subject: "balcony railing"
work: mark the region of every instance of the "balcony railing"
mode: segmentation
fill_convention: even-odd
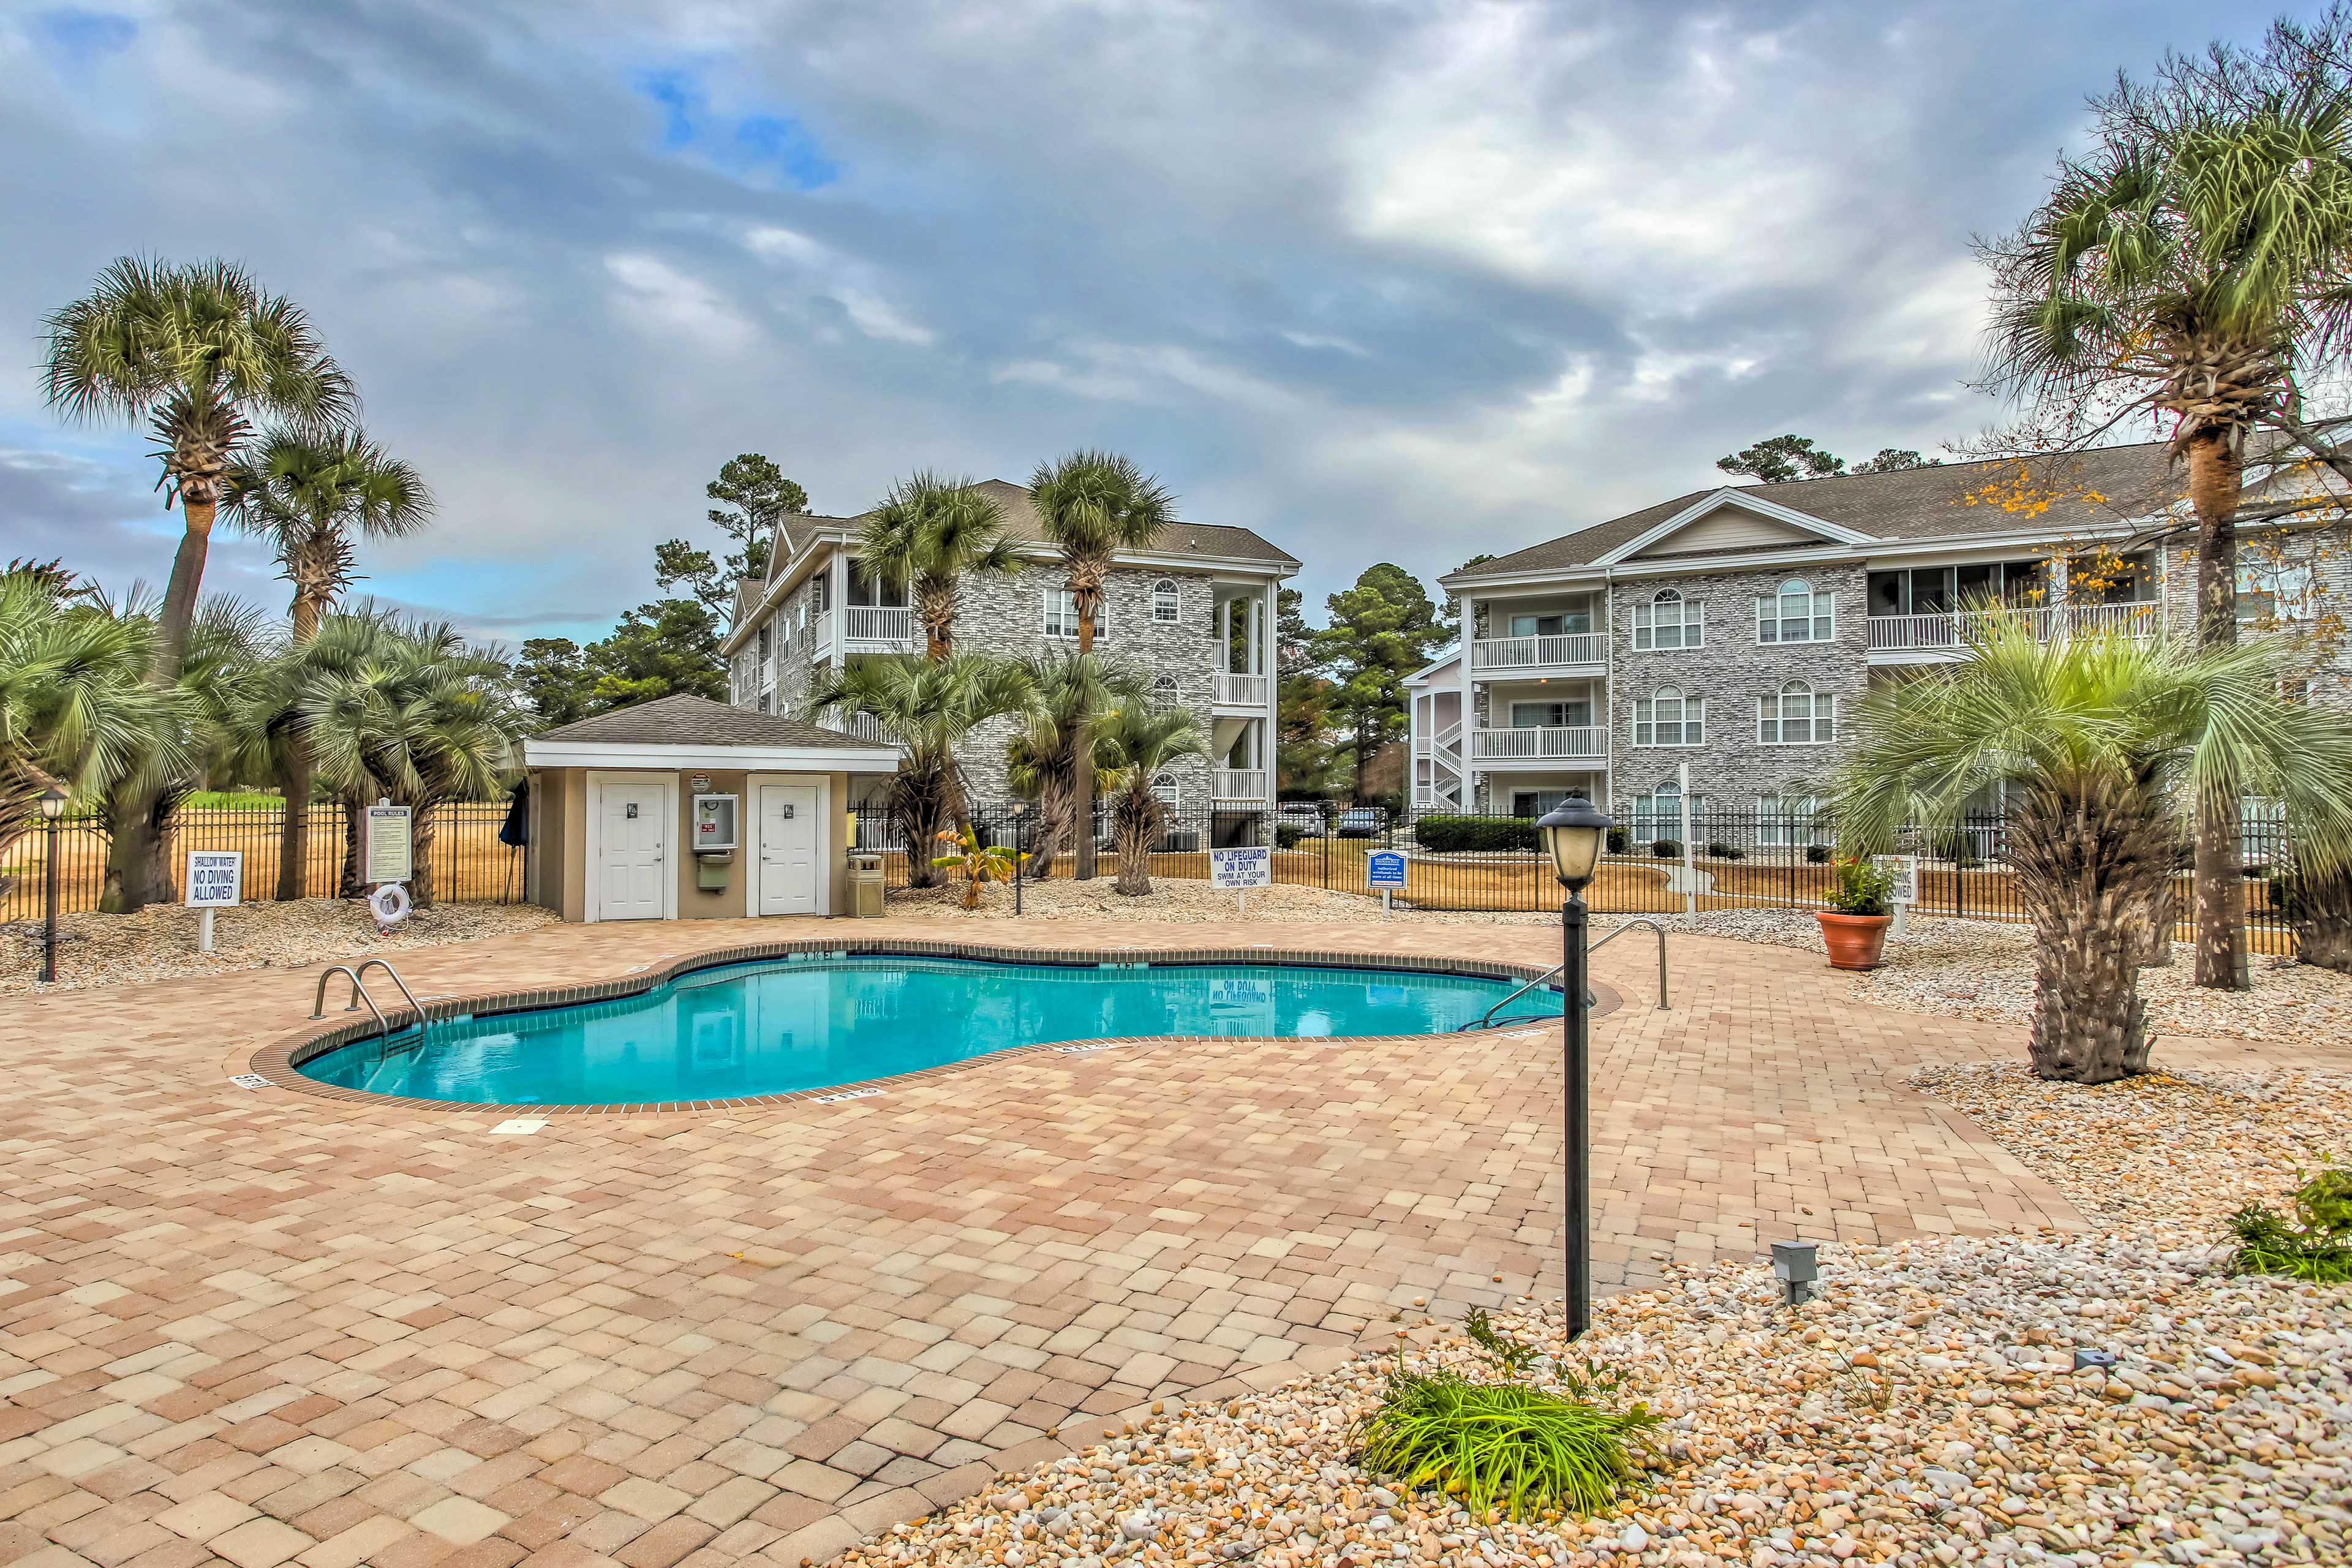
[[[1872,616],[1867,622],[1867,647],[1874,652],[1928,651],[1962,648],[1990,627],[2000,625],[2023,626],[2038,642],[2075,633],[2119,633],[2135,637],[2153,636],[2161,626],[2161,607],[2155,602],[2128,603],[1937,612],[1903,616]]]
[[[1214,770],[1213,787],[1215,799],[1222,801],[1262,802],[1271,795],[1267,770],[1254,768],[1219,768]]]
[[[1507,637],[1479,637],[1473,640],[1473,671],[1531,669],[1601,664],[1605,660],[1606,637],[1599,632]]]
[[[893,649],[910,647],[916,635],[912,609],[907,606],[860,605],[851,604],[843,608],[847,639],[851,645],[886,645]]]
[[[1607,754],[1607,730],[1598,726],[1567,727],[1482,728],[1473,731],[1473,758],[1483,761],[1603,759]]]
[[[852,737],[878,742],[884,740],[878,721],[872,713],[831,714],[819,720],[821,726]]]
[[[1213,701],[1219,706],[1238,706],[1262,709],[1267,705],[1270,696],[1269,678],[1264,675],[1218,672],[1214,676]]]

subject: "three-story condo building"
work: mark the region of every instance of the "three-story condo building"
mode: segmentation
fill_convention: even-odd
[[[2063,486],[2021,486],[2019,463],[1974,463],[1697,491],[1493,559],[1440,580],[1461,607],[1465,643],[1410,679],[1412,806],[1533,816],[1578,793],[1608,809],[1640,839],[1674,836],[1685,763],[1695,808],[1806,816],[1834,762],[1844,712],[1872,684],[1901,668],[1958,658],[1981,607],[1996,606],[2047,640],[2095,628],[2150,637],[2192,631],[2194,564],[2178,545],[2147,544],[2179,503],[2161,443],[2099,449],[2071,460]],[[2345,602],[2345,522],[2340,513],[2304,528],[2330,537],[2292,563],[2258,551],[2241,565],[2241,619],[2268,632]],[[2351,667],[2336,648],[2315,642],[2306,672],[2315,699],[2345,700]]]
[[[1107,584],[1094,646],[1098,655],[1131,664],[1150,678],[1155,700],[1193,708],[1209,731],[1210,756],[1181,759],[1161,775],[1156,787],[1171,805],[1269,816],[1274,804],[1275,608],[1278,588],[1300,563],[1245,528],[1180,521],[1166,528],[1143,550],[1121,552]],[[866,573],[856,552],[858,519],[787,516],[766,577],[740,585],[734,622],[723,641],[733,703],[768,712],[800,714],[818,670],[860,656],[918,652],[924,644],[902,584]],[[995,502],[1024,564],[1012,575],[977,575],[965,580],[955,633],[957,649],[1016,658],[1076,647],[1076,623],[1064,575],[1025,488],[992,479],[977,486]],[[1003,720],[975,731],[959,758],[972,794],[983,802],[1005,797],[1005,751],[1014,725]],[[856,732],[861,726],[829,718],[821,721]]]

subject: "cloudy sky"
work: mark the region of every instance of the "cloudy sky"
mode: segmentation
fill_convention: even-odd
[[[703,528],[701,485],[736,451],[771,454],[826,513],[856,512],[912,467],[1021,479],[1039,458],[1081,444],[1122,448],[1160,474],[1197,520],[1251,525],[1305,560],[1310,603],[1381,557],[1430,575],[1710,481],[1718,454],[1792,428],[1852,458],[1973,433],[1996,411],[1967,389],[1984,298],[1969,237],[2013,225],[2083,124],[2083,96],[2225,26],[2252,35],[2268,9],[2181,3],[1493,4],[1419,0],[800,5],[748,0],[258,0],[60,8],[0,0],[0,326],[20,347],[0,386],[0,554],[58,555],[112,584],[163,577],[175,534],[136,429],[60,426],[38,395],[39,322],[119,253],[236,257],[309,309],[363,390],[370,432],[425,471],[441,502],[436,531],[367,555],[368,590],[496,637],[594,633],[651,593],[650,546]],[[249,544],[218,547],[207,584],[275,603],[283,594]]]

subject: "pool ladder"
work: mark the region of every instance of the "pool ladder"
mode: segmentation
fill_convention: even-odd
[[[427,1012],[390,962],[380,957],[372,957],[354,966],[340,964],[331,966],[320,974],[314,998],[313,1021],[326,1016],[324,1004],[329,982],[338,973],[350,979],[352,989],[344,1012],[356,1011],[363,1001],[376,1020],[383,1038],[389,1039],[394,1032],[386,1015],[365,988],[362,976],[372,968],[382,968],[401,993],[414,1015],[418,1028],[428,1021]]]
[[[1660,922],[1645,918],[1634,918],[1622,923],[1586,947],[1588,955],[1636,926],[1647,926],[1656,934],[1658,950],[1659,1010],[1668,1007],[1668,974],[1665,931]],[[1495,1015],[1528,992],[1559,976],[1565,966],[1564,963],[1528,981],[1488,1009],[1480,1018],[1459,1027],[1456,1032],[1466,1032],[1493,1027]],[[1589,1009],[1596,1000],[1589,990],[1583,1003]]]

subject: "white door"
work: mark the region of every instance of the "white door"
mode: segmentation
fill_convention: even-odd
[[[814,785],[767,784],[760,788],[760,916],[818,914],[818,837],[822,792]]]
[[[664,918],[666,879],[672,874],[667,863],[669,817],[668,790],[663,784],[600,781],[598,863],[596,868],[597,918],[605,921]]]

